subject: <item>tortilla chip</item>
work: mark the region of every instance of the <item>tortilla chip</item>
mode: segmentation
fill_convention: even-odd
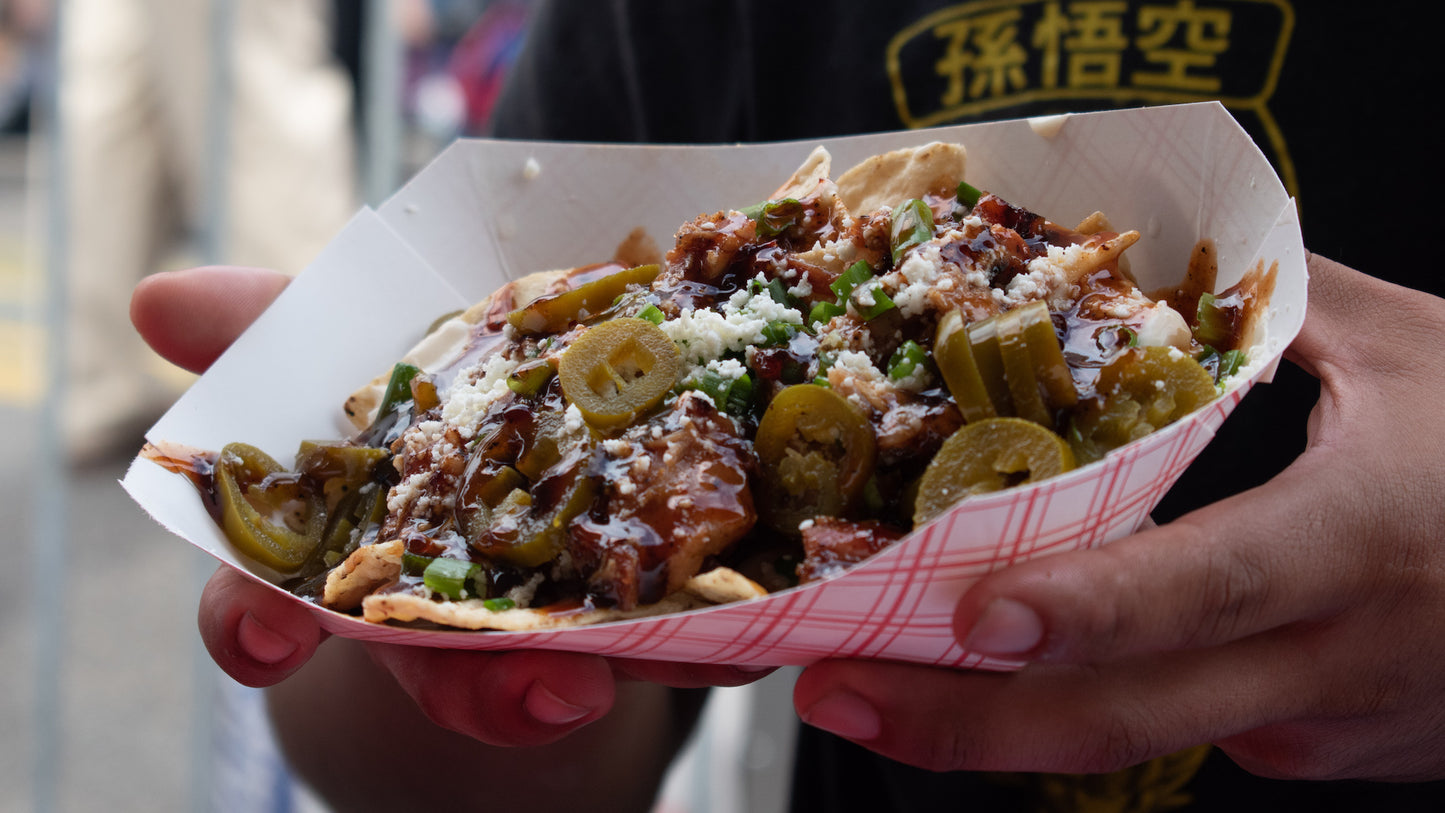
[[[1132,230],[1106,239],[1092,238],[1087,242],[1072,246],[1063,252],[1063,258],[1059,265],[1066,273],[1068,281],[1072,284],[1077,284],[1102,267],[1118,259],[1124,251],[1138,241],[1140,235],[1138,231]]]
[[[956,194],[957,186],[964,178],[966,151],[962,145],[933,142],[919,147],[899,150],[871,157],[846,172],[836,180],[841,200],[850,212],[867,213],[886,207],[894,207],[904,201],[929,194],[948,196]]]
[[[362,600],[363,619],[371,623],[423,621],[461,629],[511,631],[517,632],[559,629],[668,614],[768,595],[764,589],[742,575],[727,568],[718,568],[693,578],[680,590],[655,603],[627,611],[605,608],[552,611],[544,609],[518,608],[503,610],[488,610],[481,599],[440,602],[413,594],[371,595]]]
[[[786,198],[803,199],[814,191],[818,185],[828,179],[831,171],[831,155],[823,146],[818,146],[810,154],[789,179],[770,196],[768,200],[777,200]]]
[[[682,589],[695,595],[713,604],[722,604],[763,597],[767,595],[767,591],[755,582],[738,572],[726,567],[720,567],[697,575],[686,582]]]
[[[325,584],[321,604],[328,608],[341,611],[349,611],[361,605],[364,597],[376,589],[397,580],[401,572],[404,547],[402,540],[392,540],[358,548],[340,565],[328,574]]]
[[[508,311],[543,294],[554,281],[565,275],[567,271],[546,271],[533,273],[507,284],[477,304],[444,321],[419,341],[399,362],[413,365],[424,371],[440,370],[466,350],[472,326],[489,317],[494,309],[499,307]],[[388,370],[351,395],[343,406],[347,417],[358,430],[364,430],[372,424],[391,375]]]

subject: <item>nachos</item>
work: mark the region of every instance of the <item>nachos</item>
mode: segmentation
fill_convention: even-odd
[[[472,309],[440,322],[392,372],[352,396],[346,407],[358,433],[347,441],[304,443],[290,468],[241,443],[220,451],[207,487],[228,537],[244,554],[292,578],[290,588],[330,608],[380,623],[419,623],[471,629],[533,630],[672,612],[752,597],[835,575],[893,543],[963,498],[1056,476],[1173,422],[1212,399],[1245,364],[1268,285],[1257,278],[1216,296],[1204,246],[1186,285],[1159,299],[1134,284],[1123,255],[1140,234],[1114,231],[1101,214],[1069,229],[964,183],[964,148],[936,143],[874,157],[832,180],[829,154],[820,147],[778,191],[753,206],[701,216],[681,227],[665,256],[649,258],[641,239],[623,247],[614,262],[534,275],[510,283]]]

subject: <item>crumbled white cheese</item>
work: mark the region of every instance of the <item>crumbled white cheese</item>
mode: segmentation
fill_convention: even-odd
[[[887,276],[894,289],[892,299],[904,317],[914,317],[926,311],[927,295],[939,278],[943,261],[938,244],[930,243],[918,247],[909,253],[896,270]]]
[[[564,423],[563,427],[564,431],[567,435],[572,435],[585,430],[585,420],[575,403],[570,403],[564,413]]]
[[[688,369],[687,375],[730,352],[742,352],[746,347],[764,342],[763,329],[772,322],[782,322],[797,325],[803,325],[803,316],[799,311],[776,302],[765,293],[754,296],[746,287],[734,293],[720,311],[684,309],[677,318],[667,320],[660,327],[677,346]]]
[[[870,358],[864,353],[851,350],[846,350],[839,353],[831,369],[838,369],[851,375],[871,380],[881,380],[885,377],[873,364]]]
[[[545,579],[543,573],[534,573],[530,579],[524,583],[512,588],[506,592],[505,597],[513,600],[520,609],[530,607],[537,590]]]
[[[495,402],[511,392],[507,384],[507,377],[517,365],[500,354],[496,354],[480,363],[481,376],[463,374],[443,397],[442,417],[448,426],[456,428],[464,439],[470,439],[476,426]]]

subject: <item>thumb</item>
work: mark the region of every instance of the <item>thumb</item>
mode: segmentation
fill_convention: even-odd
[[[286,678],[309,660],[326,635],[310,612],[231,567],[223,565],[213,575],[203,590],[198,613],[198,625],[203,641],[216,664],[236,681],[252,687],[270,686]]]
[[[1297,466],[1264,485],[1161,526],[1095,549],[1042,558],[995,573],[973,586],[956,606],[955,631],[966,650],[998,657],[1072,663],[1102,662],[1136,654],[1214,646],[1329,611],[1347,590],[1352,566],[1337,559],[1352,546],[1330,545],[1326,539],[1352,533],[1348,518],[1325,523],[1320,515],[1320,479],[1310,466]]]
[[[276,271],[235,267],[206,267],[154,274],[143,279],[133,293],[130,311],[132,322],[143,339],[161,356],[192,372],[202,372],[235,340],[286,287],[290,278]]]

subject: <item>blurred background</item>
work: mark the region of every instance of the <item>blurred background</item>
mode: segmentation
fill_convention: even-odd
[[[154,525],[117,486],[149,426],[191,380],[155,357],[133,335],[127,313],[130,289],[146,273],[209,263],[263,265],[296,274],[361,205],[379,203],[456,137],[485,133],[491,107],[526,31],[526,0],[0,0],[0,420],[10,431],[10,452],[0,459],[0,512],[9,567],[0,570],[0,811],[156,811],[325,809],[285,780],[257,722],[258,696],[234,685],[211,665],[194,630],[195,599],[215,563]],[[714,693],[703,735],[674,775],[659,809],[672,812],[780,809],[791,744],[790,674],[751,689]]]

